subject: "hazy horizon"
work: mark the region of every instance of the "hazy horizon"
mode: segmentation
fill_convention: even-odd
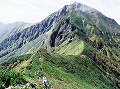
[[[81,3],[94,8],[102,13],[108,17],[113,19],[118,22],[119,25],[120,23],[120,13],[117,12],[120,12],[120,1],[118,0],[96,0],[98,1],[92,0],[66,0],[68,1],[64,0],[60,1],[54,0],[3,0],[5,1],[1,0],[0,1],[1,1],[0,6],[1,15],[0,16],[0,22],[7,24],[8,23],[12,23],[18,21],[20,21],[30,23],[34,23],[42,21],[42,20],[52,13],[60,9],[65,5],[67,5],[71,4],[75,2]]]

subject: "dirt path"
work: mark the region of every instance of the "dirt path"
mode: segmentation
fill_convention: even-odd
[[[55,83],[52,87],[52,89],[63,89],[61,88],[56,84]]]

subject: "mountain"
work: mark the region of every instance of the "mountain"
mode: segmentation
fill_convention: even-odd
[[[13,22],[15,23],[10,23],[6,25],[3,26],[5,27],[0,28],[0,42],[1,42],[5,39],[13,35],[14,34],[15,34],[19,32],[23,29],[24,29],[29,26],[30,26],[30,24],[22,22]]]
[[[4,27],[6,25],[4,23],[0,22],[0,29]]]
[[[53,13],[47,17],[42,21],[31,26],[29,26],[24,29],[18,31],[14,34],[11,35],[7,38],[2,40],[0,44],[0,57],[2,62],[9,60],[9,57],[14,56],[26,54],[30,54],[35,52],[35,50],[38,50],[42,48],[46,49],[48,51],[47,55],[43,55],[49,59],[49,55],[50,55],[52,61],[48,62],[48,64],[50,63],[49,67],[53,64],[55,64],[52,69],[59,67],[57,68],[61,67],[64,69],[69,71],[65,72],[66,73],[70,73],[77,74],[77,76],[81,76],[80,79],[82,78],[82,75],[79,75],[78,71],[80,71],[80,69],[76,70],[76,73],[74,68],[83,66],[87,67],[89,69],[85,72],[90,72],[89,68],[91,68],[91,66],[95,66],[96,70],[103,73],[103,77],[102,75],[98,75],[97,78],[101,76],[103,80],[109,81],[108,82],[108,84],[104,83],[100,89],[108,89],[112,89],[116,89],[120,88],[120,57],[120,27],[115,20],[107,17],[100,12],[95,9],[85,5],[76,2],[70,5],[66,5],[61,9],[58,11]],[[62,60],[66,60],[69,58],[71,59],[67,63],[71,62],[72,62],[72,58],[73,56],[73,59],[77,59],[77,56],[79,56],[85,60],[89,59],[88,64],[83,64],[80,66],[77,63],[76,66],[70,66],[73,70],[69,69],[66,65],[60,65],[56,63],[60,61],[58,60],[54,60],[54,58],[59,59],[62,59],[62,57],[59,58],[62,54],[63,58],[60,63],[66,63]],[[52,54],[48,54],[51,52],[52,53],[58,54],[58,58]],[[89,65],[89,60],[90,62],[93,65]],[[86,77],[91,76],[93,75],[86,75]],[[103,86],[109,86],[109,88],[105,87]],[[63,70],[61,69],[60,71],[58,68],[59,72]],[[70,65],[75,65],[74,63]],[[91,81],[92,79],[94,77],[91,77]],[[97,80],[96,82],[92,83],[96,84]],[[97,73],[95,72],[93,71],[93,73]],[[90,80],[86,80],[87,82]],[[93,86],[97,86],[99,85],[95,85]],[[15,64],[17,65],[16,61]],[[37,57],[39,56],[34,56]],[[11,64],[12,65],[15,63]],[[110,85],[113,84],[112,86]]]
[[[22,22],[13,22],[15,23],[10,23],[6,25],[2,28],[0,30],[0,42],[5,41],[3,40],[10,39],[8,38],[20,32],[26,28],[30,26],[31,26],[31,24]],[[9,48],[7,49],[5,50],[7,51],[1,51],[0,55],[1,54],[5,52],[9,52]],[[11,54],[10,53],[10,55],[11,55]],[[3,57],[3,59],[4,59],[4,58]]]
[[[31,52],[33,49],[38,48],[42,45],[42,47],[46,48],[50,51],[51,47],[56,47],[54,48],[58,47],[57,49],[54,49],[59,52],[61,51],[56,50],[60,48],[57,46],[63,47],[59,45],[62,44],[61,45],[65,42],[66,44],[68,40],[72,40],[75,41],[80,38],[80,40],[82,39],[83,41],[88,42],[93,46],[100,50],[104,45],[109,46],[113,45],[119,48],[120,39],[119,41],[120,29],[119,31],[120,26],[115,22],[115,20],[108,18],[98,11],[92,8],[82,4],[74,2],[73,4],[64,6],[63,8],[58,11],[53,13],[39,23],[37,23],[32,26],[26,28],[19,32],[16,32],[16,34],[11,35],[0,43],[1,47],[0,46],[0,51],[2,51],[0,57],[2,57],[9,54],[19,54],[23,53]],[[119,51],[118,49],[116,53],[111,53],[115,56],[112,58],[116,57],[119,61]],[[111,54],[110,53],[110,50],[108,46],[105,50],[108,54],[107,55]],[[82,51],[78,51],[77,55],[78,54]],[[73,51],[73,53],[69,52],[72,54],[76,52]],[[100,45],[102,46],[100,47],[96,47]],[[97,43],[98,41],[99,45],[95,43]],[[66,52],[62,51],[65,53],[68,53]],[[63,34],[64,32],[64,36]],[[14,44],[14,48],[13,46]],[[107,51],[108,49],[108,53]]]

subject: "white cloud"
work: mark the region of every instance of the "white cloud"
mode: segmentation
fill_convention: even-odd
[[[120,0],[0,0],[0,21],[6,23],[14,22],[17,21],[21,21],[34,23],[35,22],[39,22],[49,15],[50,14],[58,10],[64,6],[65,5],[71,4],[72,3],[76,1],[87,5],[92,7],[98,10],[107,16],[114,19],[120,24]]]

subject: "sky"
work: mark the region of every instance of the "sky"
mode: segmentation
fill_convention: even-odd
[[[116,20],[118,23],[119,25],[120,23],[120,0],[0,0],[0,22],[6,23],[5,24],[14,22],[19,21],[27,22],[30,23],[34,23],[42,21],[42,20],[50,14],[58,10],[64,6],[64,5],[68,5],[73,3],[75,2],[79,2],[86,5],[94,8],[101,12],[108,17],[109,17]]]

